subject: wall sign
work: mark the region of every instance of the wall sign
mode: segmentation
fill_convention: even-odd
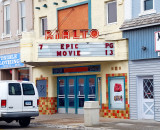
[[[159,32],[155,32],[155,51],[160,51],[160,30]]]
[[[69,73],[73,73],[88,72],[100,72],[100,65],[91,65],[89,66],[82,66],[78,67],[64,68],[53,68],[52,73],[55,74],[60,74]]]
[[[93,43],[87,42],[89,43],[47,43],[39,44],[38,53],[38,57],[41,58],[45,58],[62,57],[84,57],[101,56],[114,56],[115,54],[114,43],[107,42],[101,43]]]
[[[6,68],[21,67],[25,65],[22,63],[21,64],[20,53],[15,53],[15,54],[1,55],[0,58],[0,68]]]
[[[58,30],[46,30],[45,33],[45,37],[46,41],[48,39],[70,39],[70,32],[68,31],[72,31],[73,35],[73,39],[80,39],[80,36],[77,35],[77,31],[81,31],[80,32],[82,39],[86,39],[86,37],[88,33],[91,35],[88,35],[92,38],[97,38],[99,35],[99,31],[96,29],[90,29],[92,30],[87,29],[83,30],[85,29],[80,30],[76,29],[72,30],[62,30],[62,35],[60,38],[60,31]]]

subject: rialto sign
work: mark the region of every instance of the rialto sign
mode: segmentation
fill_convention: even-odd
[[[47,43],[39,44],[38,55],[39,58],[47,58],[64,57],[84,57],[107,56],[114,56],[115,54],[114,43],[110,42],[103,42],[97,43],[99,42],[94,43],[90,42],[87,42],[83,43]]]
[[[45,38],[46,40],[51,39],[70,39],[72,35],[73,39],[78,39],[83,38],[81,39],[86,39],[87,35],[91,37],[92,38],[97,38],[99,35],[99,31],[97,29],[93,29],[89,30],[90,29],[84,29],[80,30],[76,29],[77,30],[61,30],[63,31],[55,30],[56,31],[46,30],[45,33]]]

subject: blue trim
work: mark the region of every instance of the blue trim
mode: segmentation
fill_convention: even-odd
[[[89,3],[90,0],[89,1],[85,1],[73,4],[61,7],[57,8],[57,11],[65,9],[72,7],[73,7],[85,4]]]
[[[57,13],[57,29],[58,27],[58,11],[61,10],[69,8],[74,7],[85,4],[88,4],[88,28],[91,29],[92,29],[92,25],[91,16],[91,0],[86,0],[88,1],[85,1],[73,4],[61,7],[57,8],[56,15]]]
[[[89,27],[87,28],[92,29],[92,23],[91,10],[91,0],[88,0],[88,25]]]
[[[126,109],[126,105],[125,104],[126,104],[126,100],[125,99],[126,99],[125,90],[125,78],[126,77],[122,76],[115,77],[117,76],[113,77],[108,77],[108,93],[109,99],[108,103],[110,103],[108,105],[110,110],[125,110]],[[123,79],[124,80],[124,109],[111,109],[110,102],[110,80],[113,79]]]

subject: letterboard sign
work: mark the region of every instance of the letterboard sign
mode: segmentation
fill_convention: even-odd
[[[111,42],[97,43],[85,42],[87,43],[43,43],[39,44],[38,51],[38,58],[52,58],[69,57],[92,57],[113,56],[115,55],[115,50],[114,48],[115,44]]]

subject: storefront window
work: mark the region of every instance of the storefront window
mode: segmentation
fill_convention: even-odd
[[[29,68],[19,68],[18,71],[18,80],[29,81]]]
[[[125,93],[124,78],[112,77],[114,78],[109,78],[109,99],[110,99],[109,103],[110,109],[116,109],[114,110],[121,109],[125,109],[125,96],[124,92]]]

